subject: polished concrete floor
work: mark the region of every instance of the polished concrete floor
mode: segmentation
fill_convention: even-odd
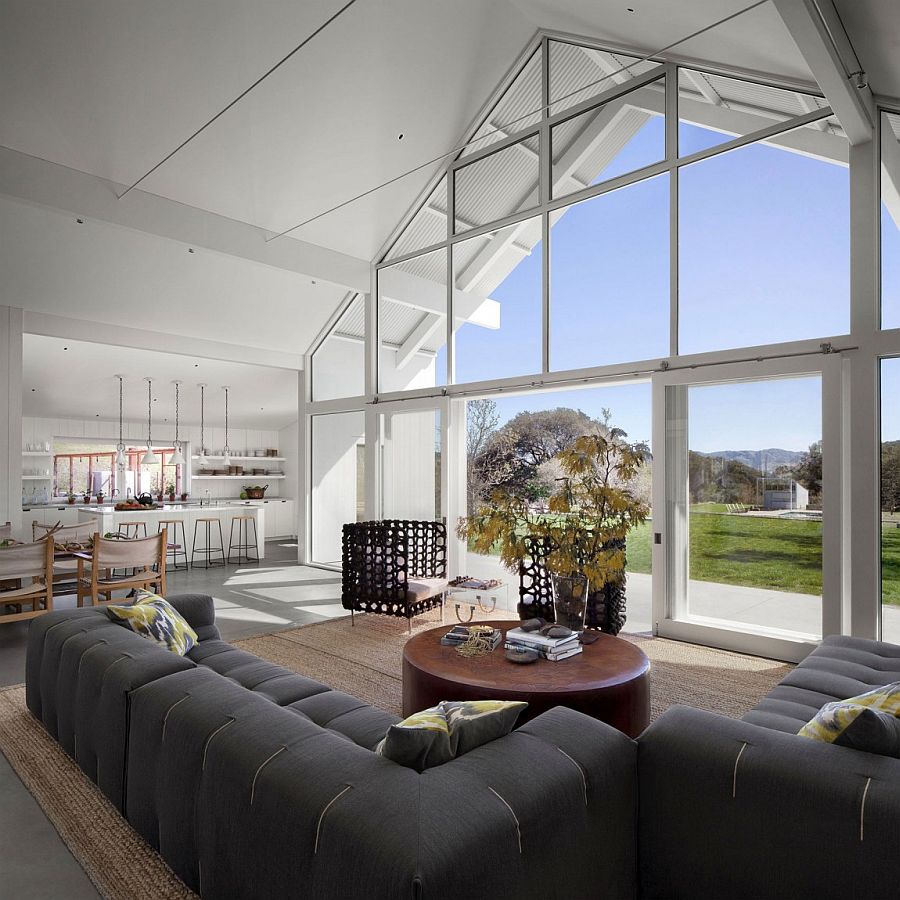
[[[345,614],[340,604],[340,575],[296,564],[296,543],[268,542],[265,559],[259,564],[171,573],[168,594],[191,592],[209,593],[216,599],[217,621],[226,641],[319,621]],[[79,900],[100,896],[32,797],[0,753],[0,844],[5,848],[0,857],[0,896],[12,900]],[[23,682],[27,622],[0,624],[0,687]],[[54,601],[56,609],[74,605],[74,598],[60,597]]]

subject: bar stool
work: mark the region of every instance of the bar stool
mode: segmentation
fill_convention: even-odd
[[[225,564],[224,542],[221,521],[218,517],[203,517],[195,520],[191,559],[190,564],[192,568],[202,568],[206,569]],[[197,548],[198,529],[202,524],[205,528],[205,546]],[[218,525],[219,546],[215,547],[211,546],[213,532],[212,525]],[[194,560],[197,553],[205,558],[199,564]],[[222,558],[213,558],[217,556]]]
[[[158,533],[165,528],[168,534],[167,546],[166,548],[167,568],[173,571],[189,569],[186,547],[186,539],[183,519],[170,519],[168,520],[160,520],[158,526]],[[181,531],[181,543],[178,543],[177,530],[180,525]],[[183,557],[183,563],[179,564],[179,557]]]
[[[232,552],[237,550],[237,558],[233,561],[237,564],[259,562],[258,549],[258,538],[256,520],[255,515],[232,515],[228,555],[227,562],[232,563]],[[250,523],[253,527],[253,543],[249,541]],[[237,543],[235,543],[235,526],[237,526]],[[254,555],[250,556],[251,549]]]

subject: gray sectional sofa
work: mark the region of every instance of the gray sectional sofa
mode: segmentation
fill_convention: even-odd
[[[170,597],[202,638],[187,658],[178,658],[108,620],[102,608],[51,613],[31,623],[26,673],[28,708],[180,877],[205,898],[471,898],[494,897],[632,900],[640,898],[875,899],[900,897],[900,760],[798,738],[796,731],[824,704],[900,679],[900,646],[848,638],[829,638],[741,721],[686,707],[672,707],[633,742],[603,723],[561,707],[545,713],[507,736],[420,775],[371,751],[396,717],[231,646],[220,639],[209,596]]]
[[[103,608],[53,612],[34,620],[29,635],[26,675],[28,708],[136,829],[187,884],[205,898],[410,898],[458,900],[502,895],[530,898],[633,897],[636,883],[636,746],[619,732],[578,713],[558,707],[506,736],[421,775],[372,752],[396,717],[221,641],[209,596],[169,597],[202,638],[186,658],[177,657],[109,620]]]

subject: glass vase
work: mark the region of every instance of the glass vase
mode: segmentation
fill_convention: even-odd
[[[559,575],[551,572],[551,581],[554,599],[554,607],[557,624],[562,625],[576,632],[584,631],[584,625],[588,594],[588,580],[586,576],[578,574],[572,575]]]

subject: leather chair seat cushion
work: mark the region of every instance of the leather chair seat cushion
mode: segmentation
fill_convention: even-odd
[[[448,579],[438,578],[419,578],[415,579],[408,579],[407,584],[407,598],[408,602],[412,603],[425,601],[442,593],[445,591],[449,583]]]
[[[744,721],[776,730],[795,734],[820,711],[825,704],[838,700],[844,700],[864,693],[874,688],[900,680],[900,646],[887,643],[846,636],[833,636],[827,638],[748,713],[743,717]]]

